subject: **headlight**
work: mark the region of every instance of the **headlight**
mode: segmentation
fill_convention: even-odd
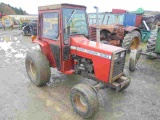
[[[125,56],[125,52],[122,52],[120,55],[120,57],[124,57]]]
[[[117,60],[119,56],[119,54],[116,54],[114,60]]]

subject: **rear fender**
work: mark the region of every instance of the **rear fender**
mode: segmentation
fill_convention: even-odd
[[[33,43],[36,43],[40,45],[41,49],[41,50],[45,55],[47,58],[49,62],[52,67],[56,67],[55,60],[53,56],[51,51],[50,46],[47,42],[41,41],[36,39],[36,40],[33,41]]]
[[[130,26],[128,27],[126,27],[124,28],[125,32],[126,33],[134,31],[138,31],[141,35],[142,36],[140,29],[138,27]]]

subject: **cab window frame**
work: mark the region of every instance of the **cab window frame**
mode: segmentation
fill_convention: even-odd
[[[45,12],[45,13],[42,13],[42,36],[43,38],[50,39],[50,40],[58,41],[59,40],[59,36],[60,36],[59,30],[60,31],[59,20],[60,18],[59,17],[60,17],[59,12],[54,12],[54,11],[51,11],[51,12]],[[44,29],[44,16],[45,14],[51,14],[51,13],[56,15],[57,14],[57,38],[46,37],[46,36],[44,36],[44,30],[46,30]],[[52,18],[56,18],[56,17],[52,17]],[[52,30],[51,28],[50,30]],[[53,31],[52,31],[53,32]],[[53,33],[52,34],[53,34]]]

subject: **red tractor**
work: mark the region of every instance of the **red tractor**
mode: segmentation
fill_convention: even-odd
[[[39,12],[38,23],[38,31],[37,38],[33,41],[36,49],[30,51],[26,54],[25,63],[26,70],[31,82],[37,86],[41,86],[46,84],[50,80],[51,72],[50,67],[56,68],[59,71],[65,74],[78,74],[83,76],[87,78],[95,80],[97,84],[90,86],[83,84],[79,84],[74,86],[71,90],[70,95],[70,99],[75,112],[84,118],[88,118],[94,115],[98,108],[98,104],[97,91],[107,86],[116,90],[117,91],[121,91],[127,88],[130,84],[130,80],[124,73],[124,69],[126,53],[126,50],[122,48],[93,41],[89,40],[89,28],[87,20],[86,7],[84,6],[68,4],[61,4],[55,5],[42,6],[38,8]]]

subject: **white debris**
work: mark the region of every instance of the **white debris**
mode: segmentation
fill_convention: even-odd
[[[25,55],[21,54],[16,54],[15,57],[18,58],[25,58]]]
[[[15,37],[14,36],[14,40],[17,40],[19,38]]]
[[[3,41],[5,42],[0,42],[0,48],[4,50],[5,52],[9,49],[14,49],[10,46],[14,43],[13,42],[9,42]]]
[[[16,53],[17,51],[13,49],[11,49],[12,54],[13,53]]]

